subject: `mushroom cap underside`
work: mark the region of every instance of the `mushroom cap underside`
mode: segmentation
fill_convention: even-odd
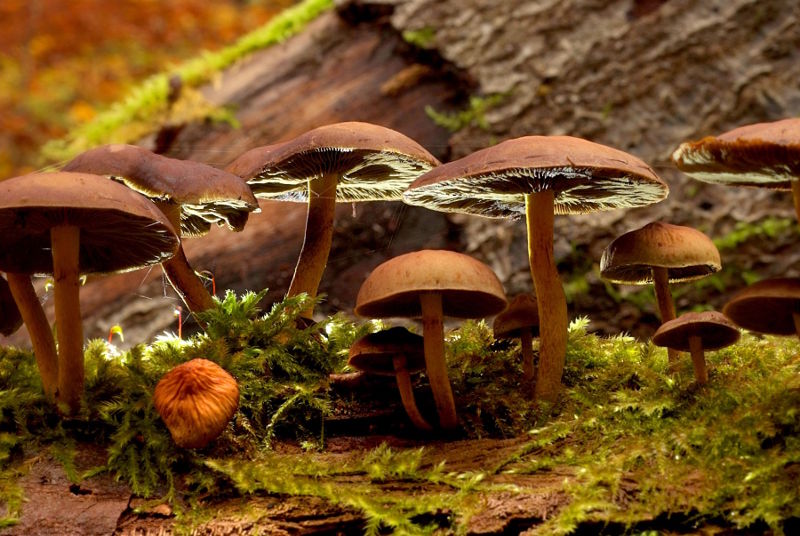
[[[120,184],[100,176],[81,173],[58,172],[54,173],[38,173],[17,177],[0,182],[0,269],[10,272],[34,274],[51,274],[53,270],[51,251],[50,229],[55,226],[65,225],[80,227],[79,269],[81,273],[104,273],[124,271],[160,263],[174,255],[180,243],[173,228],[162,213],[150,201]]]
[[[226,170],[246,179],[257,197],[289,201],[304,202],[308,200],[308,181],[333,173],[339,177],[336,195],[337,201],[350,202],[388,200],[398,200],[411,182],[438,164],[438,160],[415,141],[400,133],[388,128],[367,123],[347,122],[319,127],[288,141],[249,150],[227,166]]]
[[[734,344],[740,338],[740,331],[722,313],[715,311],[698,312],[686,313],[662,324],[653,336],[653,343],[659,346],[666,347],[686,352],[690,351],[689,339],[694,336],[701,337],[703,350],[714,350],[723,348]]]
[[[497,145],[477,151],[463,158],[434,168],[413,182],[403,196],[407,203],[445,212],[458,212],[490,217],[522,217],[525,213],[525,195],[551,189],[554,193],[554,210],[556,214],[573,214],[650,205],[666,198],[669,188],[645,162],[625,152],[585,140],[568,136],[529,136],[505,141]]]
[[[760,281],[740,290],[723,308],[724,314],[740,327],[753,332],[777,335],[793,335],[797,333],[793,318],[793,314],[800,314],[800,278],[775,278]]]
[[[706,182],[787,190],[791,188],[791,181],[800,179],[800,118],[791,118],[783,120],[742,126],[717,136],[709,136],[700,140],[682,143],[673,153],[672,160],[678,168],[692,178]]]
[[[649,284],[653,282],[652,268],[666,268],[669,282],[683,282],[695,280],[713,274],[721,269],[721,258],[718,250],[710,238],[696,229],[660,222],[651,222],[644,226],[619,236],[608,245],[601,256],[600,271],[602,278],[615,283],[624,284]]]
[[[198,236],[208,232],[212,224],[225,224],[234,231],[242,231],[250,213],[258,210],[258,203],[251,189],[241,177],[199,162],[171,158],[157,154],[139,146],[122,144],[114,144],[94,148],[79,155],[63,167],[62,171],[82,172],[106,176],[122,182],[128,187],[153,200],[178,204],[181,208],[181,236]]]
[[[424,349],[424,340],[422,336],[412,333],[403,327],[396,327],[366,335],[358,340],[350,347],[348,364],[356,369],[373,374],[394,376],[396,372],[394,366],[394,356],[401,355],[405,357],[405,370],[411,373],[420,371],[425,369]]]
[[[480,318],[500,313],[507,305],[504,290],[496,275],[487,265],[464,254],[442,250],[423,250],[394,257],[375,268],[362,285],[356,299],[355,314],[372,318],[405,317],[421,317],[420,295],[424,293],[436,293],[442,296],[443,315],[459,318]]]

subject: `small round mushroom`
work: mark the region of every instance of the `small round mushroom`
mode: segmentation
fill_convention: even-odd
[[[505,309],[507,304],[503,288],[497,277],[487,265],[466,255],[445,250],[422,250],[393,258],[376,267],[363,283],[357,295],[355,313],[367,318],[422,317],[426,369],[442,429],[454,429],[458,423],[455,405],[445,363],[443,320],[444,315],[460,318],[479,318],[494,315]]]
[[[224,430],[238,408],[239,400],[239,390],[236,380],[226,371],[214,362],[200,358],[195,358],[174,368],[162,377],[155,389],[153,399],[154,406],[169,430],[173,439],[178,446],[185,448],[202,448],[218,437]]]
[[[14,299],[8,283],[4,277],[0,273],[0,335],[8,336],[14,333],[22,324],[22,317],[18,307]]]
[[[308,211],[304,242],[287,295],[291,297],[305,292],[312,297],[316,296],[331,247],[336,202],[350,202],[399,200],[407,186],[420,175],[440,163],[420,145],[403,134],[382,126],[359,122],[343,122],[319,127],[286,142],[256,148],[246,152],[228,166],[227,170],[246,179],[257,197],[308,203]],[[312,318],[313,308],[302,312],[305,318]]]
[[[790,118],[777,121],[745,125],[716,136],[709,136],[697,141],[682,143],[673,153],[672,160],[679,169],[694,179],[712,183],[757,187],[781,190],[791,190],[798,219],[800,221],[800,118]]]
[[[740,290],[723,308],[723,313],[741,328],[760,333],[771,334],[785,336],[796,334],[800,339],[800,278],[775,278],[760,281]]]
[[[199,162],[169,158],[134,145],[116,144],[94,148],[79,155],[63,167],[62,171],[82,172],[111,177],[152,200],[167,217],[183,238],[205,235],[213,224],[225,224],[234,231],[242,231],[250,213],[258,209],[258,203],[248,185],[239,177]],[[180,246],[174,257],[161,264],[165,274],[188,308],[195,313],[213,307],[212,297],[185,257],[184,249]]]
[[[740,334],[738,330],[723,314],[716,311],[686,313],[661,325],[653,337],[653,343],[659,346],[690,352],[698,385],[707,383],[708,377],[704,354],[704,350],[715,350],[727,347],[738,341]]]
[[[15,299],[27,321],[26,310],[41,307],[34,295],[16,292],[14,282],[32,274],[52,274],[54,281],[54,297],[58,339],[58,378],[57,399],[71,414],[79,410],[84,380],[82,327],[79,300],[79,276],[83,274],[120,272],[160,263],[175,253],[180,240],[163,214],[144,197],[113,181],[91,174],[59,172],[55,173],[37,173],[0,181],[0,268],[8,273]]]
[[[721,269],[721,259],[718,249],[706,235],[693,228],[661,222],[652,222],[640,228],[620,235],[607,246],[602,255],[600,265],[600,273],[602,278],[617,284],[640,285],[653,284],[662,323],[674,319],[676,315],[674,305],[669,288],[669,283],[693,281],[710,275]],[[670,363],[675,363],[678,358],[677,351],[670,349],[669,356]]]
[[[532,339],[539,335],[539,319],[538,304],[534,294],[521,294],[512,299],[507,309],[496,316],[493,325],[493,330],[495,339],[520,338],[523,366],[523,379],[527,382],[533,381],[535,376],[534,360]]]
[[[423,337],[412,333],[404,327],[396,327],[363,336],[350,347],[348,364],[358,370],[371,374],[390,376],[395,376],[403,406],[414,426],[421,430],[430,431],[434,428],[426,421],[417,408],[411,384],[410,374],[424,370],[425,366]]]
[[[668,187],[647,164],[630,154],[582,139],[566,136],[528,136],[509,140],[473,153],[461,159],[436,167],[413,182],[403,196],[407,203],[445,212],[457,212],[492,217],[526,217],[528,240],[528,256],[541,319],[540,359],[535,388],[535,398],[553,402],[559,394],[566,353],[568,321],[566,299],[555,262],[553,248],[554,214],[576,214],[621,208],[645,206],[662,200],[667,196]]]

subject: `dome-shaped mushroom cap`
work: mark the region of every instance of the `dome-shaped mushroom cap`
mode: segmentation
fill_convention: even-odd
[[[793,313],[800,312],[800,278],[774,278],[757,282],[739,291],[723,308],[723,313],[741,328],[760,333],[779,335],[794,335],[796,331],[793,319]]]
[[[0,275],[0,335],[8,336],[15,332],[23,323],[21,314],[11,292],[7,281]]]
[[[412,333],[404,327],[395,327],[370,334],[359,339],[350,347],[348,364],[356,369],[373,374],[395,376],[393,359],[395,355],[403,355],[406,359],[405,369],[411,373],[423,370],[425,366],[424,351],[424,340],[422,336]]]
[[[351,202],[400,199],[403,192],[412,181],[439,163],[437,159],[411,138],[389,128],[362,122],[345,122],[318,127],[286,142],[255,148],[244,153],[225,169],[247,180],[257,197],[289,201],[306,202],[308,198],[307,183],[309,179],[318,178],[327,173],[340,175],[336,196],[337,201]]]
[[[667,268],[669,282],[692,281],[709,275],[721,269],[721,258],[718,250],[709,237],[693,228],[660,222],[651,222],[643,227],[621,235],[611,242],[603,252],[600,264],[601,277],[614,283],[629,284],[648,284],[653,282],[652,267]]]
[[[387,261],[375,268],[362,285],[357,296],[355,311],[357,315],[373,318],[402,317],[421,317],[420,294],[428,292],[441,293],[442,305],[444,315],[460,318],[479,318],[496,314],[505,309],[507,303],[502,285],[492,270],[485,264],[464,254],[442,250],[423,250],[398,256]]]
[[[155,408],[168,428],[176,444],[185,448],[201,448],[220,435],[238,408],[239,392],[236,380],[227,372],[218,365],[206,359],[196,358],[177,366],[163,376],[155,388],[153,400]]]
[[[495,317],[493,325],[494,338],[513,338],[520,337],[523,330],[527,330],[531,332],[533,336],[538,336],[539,332],[539,323],[538,304],[535,295],[528,293],[514,297],[509,304],[506,310],[500,313]]]
[[[682,143],[673,153],[672,160],[679,169],[691,177],[705,182],[760,187],[785,190],[791,189],[791,181],[800,179],[800,118],[791,118],[773,122],[760,123],[743,126],[717,136],[710,136],[697,141]]]
[[[653,336],[653,343],[658,346],[670,348],[686,352],[690,351],[689,337],[700,336],[704,350],[716,350],[732,345],[740,338],[739,330],[722,313],[715,311],[706,311],[704,312],[689,312],[662,324]]]
[[[514,217],[525,215],[525,195],[549,189],[555,191],[554,209],[556,214],[572,214],[644,206],[663,200],[668,195],[668,187],[645,162],[625,152],[585,140],[567,136],[528,136],[505,141],[497,145],[480,150],[458,160],[436,167],[413,182],[403,196],[407,203],[445,212],[459,212],[491,217]]]
[[[50,229],[60,224],[80,227],[79,271],[84,274],[125,271],[159,263],[173,256],[179,245],[179,240],[167,218],[146,198],[118,183],[101,176],[82,173],[57,172],[53,173],[36,173],[0,181],[0,270],[31,274],[52,274],[53,268],[50,247]]]
[[[250,212],[258,209],[258,203],[247,183],[238,176],[199,162],[169,158],[138,146],[122,144],[112,144],[98,147],[80,154],[63,167],[62,171],[80,172],[108,176],[124,183],[132,189],[151,199],[172,202],[181,205],[181,236],[196,236],[205,234],[213,223],[220,224],[224,222],[235,231],[242,231]]]

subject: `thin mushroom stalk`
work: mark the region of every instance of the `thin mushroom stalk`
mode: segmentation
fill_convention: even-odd
[[[668,269],[664,267],[653,267],[652,270],[655,294],[662,324],[677,317],[669,288],[668,275]],[[671,368],[674,368],[680,358],[679,351],[668,347],[668,361]]]
[[[6,272],[6,277],[12,294],[19,309],[30,338],[45,394],[48,399],[54,399],[58,385],[58,362],[57,351],[50,325],[33,286],[29,275],[10,272]]]
[[[529,383],[534,380],[536,371],[534,366],[533,339],[531,331],[526,329],[523,329],[520,336],[523,370],[523,378],[525,382]]]
[[[705,361],[703,344],[701,336],[690,336],[688,340],[695,376],[698,384],[706,384],[708,381],[708,374]]]
[[[393,364],[398,388],[403,406],[411,422],[419,429],[426,431],[432,431],[433,427],[426,421],[419,411],[415,401],[406,359],[405,355],[395,355],[393,358]]]
[[[304,292],[311,298],[315,298],[326,266],[332,243],[336,202],[336,189],[338,181],[338,175],[328,173],[319,178],[308,180],[309,201],[304,241],[296,266],[293,278],[286,296],[295,296]],[[301,313],[301,317],[308,319],[313,318],[313,305]]]
[[[555,264],[553,250],[554,210],[554,194],[551,189],[540,192],[525,195],[528,232],[528,249],[532,278],[537,297],[540,322],[540,357],[534,393],[536,399],[554,403],[559,393],[566,354],[568,319],[565,293]]]
[[[454,400],[446,366],[445,356],[442,299],[440,294],[432,292],[427,292],[420,295],[423,328],[424,346],[424,353],[426,365],[426,370],[439,417],[441,427],[446,430],[451,430],[457,428],[458,422]]]

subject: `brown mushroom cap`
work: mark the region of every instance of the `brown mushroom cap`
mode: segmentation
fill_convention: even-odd
[[[703,349],[708,350],[714,350],[726,347],[735,343],[740,337],[739,330],[722,313],[715,311],[685,313],[679,317],[662,324],[653,336],[653,343],[658,346],[671,348],[686,352],[690,351],[689,337],[697,336],[701,338]]]
[[[23,320],[19,309],[13,297],[8,283],[4,277],[0,276],[0,335],[8,336],[14,333],[22,324]]]
[[[238,176],[199,162],[169,158],[134,145],[116,144],[98,147],[82,153],[65,165],[62,170],[109,176],[124,183],[130,188],[154,200],[176,203],[181,206],[181,236],[197,236],[207,233],[212,223],[220,224],[225,223],[232,229],[238,231],[242,230],[250,212],[258,209],[258,204],[249,186]]]
[[[389,329],[366,335],[358,340],[350,347],[348,364],[356,369],[373,374],[392,376],[396,374],[393,357],[397,355],[403,355],[406,360],[406,370],[411,373],[420,371],[425,368],[425,363],[422,336],[412,333],[404,327],[394,327]]]
[[[404,191],[412,181],[439,163],[437,159],[416,142],[404,135],[389,128],[363,122],[344,122],[319,127],[286,142],[256,148],[246,152],[229,165],[226,170],[246,179],[257,197],[302,202],[308,201],[308,180],[327,174],[340,175],[336,192],[336,200],[349,202],[400,199]]]
[[[509,304],[507,309],[496,316],[493,325],[493,330],[495,338],[516,338],[521,336],[523,330],[528,330],[534,337],[538,336],[539,328],[539,319],[538,306],[536,298],[533,294],[528,293],[519,295],[513,298]]]
[[[791,118],[778,121],[743,126],[717,136],[709,136],[698,141],[682,143],[673,153],[672,160],[679,169],[691,177],[706,182],[787,190],[791,188],[791,181],[800,179],[800,118]]]
[[[796,333],[793,317],[793,313],[800,313],[800,278],[775,278],[757,282],[739,291],[723,308],[724,314],[740,327],[754,332],[778,335],[792,335]]]
[[[509,140],[473,153],[461,159],[436,167],[413,182],[403,196],[407,203],[440,211],[465,213],[491,217],[516,217],[525,215],[525,194],[552,189],[555,195],[554,208],[556,214],[572,214],[648,205],[662,200],[667,196],[668,187],[649,166],[639,159],[622,151],[578,138],[566,136],[528,136]]]
[[[195,358],[174,368],[161,379],[155,388],[153,400],[155,408],[168,428],[176,444],[185,448],[201,448],[220,435],[238,408],[239,392],[236,380],[227,372],[218,365],[206,359]]]
[[[82,173],[57,172],[53,173],[36,173],[0,181],[0,269],[9,272],[33,274],[53,274],[50,233],[51,227],[61,225],[77,226],[81,229],[79,267],[81,273],[101,273],[125,271],[163,262],[174,254],[180,242],[165,216],[147,199],[116,182],[100,176]]]
[[[444,315],[459,318],[479,318],[496,314],[505,309],[507,304],[503,288],[493,271],[485,264],[464,254],[442,250],[423,250],[398,256],[387,261],[375,268],[362,285],[357,296],[355,311],[357,315],[373,318],[402,317],[417,317],[422,315],[419,294],[430,292],[440,293],[442,297],[442,310]]]
[[[669,282],[692,281],[709,275],[720,270],[721,262],[719,251],[711,240],[704,234],[693,228],[660,222],[652,222],[640,228],[621,235],[611,242],[603,252],[600,265],[601,277],[614,283],[629,284],[651,284],[653,280],[652,267],[666,268]]]

